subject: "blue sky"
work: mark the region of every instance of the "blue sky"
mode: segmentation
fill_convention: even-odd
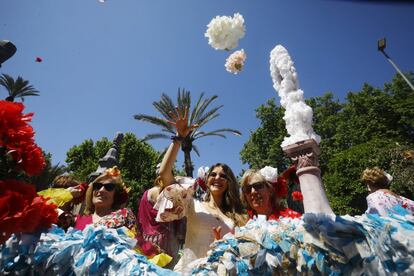
[[[196,167],[221,162],[229,163],[237,175],[246,166],[241,163],[239,153],[251,132],[260,125],[255,116],[255,109],[272,97],[279,99],[272,85],[269,70],[269,53],[278,44],[285,46],[294,60],[302,89],[306,97],[321,96],[329,90],[341,101],[349,91],[359,91],[365,81],[378,88],[391,80],[396,71],[376,49],[377,39],[387,37],[387,52],[404,72],[414,70],[413,4],[389,3],[370,1],[291,0],[287,1],[247,0],[164,1],[158,0],[107,0],[104,4],[94,0],[0,0],[0,38],[12,41],[19,48],[12,58],[4,63],[0,71],[16,78],[19,74],[40,91],[41,96],[26,98],[26,112],[34,112],[33,125],[36,131],[36,141],[45,150],[53,154],[53,163],[64,163],[68,148],[90,138],[95,141],[103,137],[111,139],[117,131],[132,132],[139,137],[158,131],[156,127],[133,119],[133,115],[139,113],[158,115],[152,105],[163,92],[175,99],[178,87],[190,90],[195,100],[202,91],[208,96],[219,94],[217,104],[223,104],[220,117],[206,126],[205,131],[229,126],[243,132],[241,137],[229,135],[227,139],[211,137],[196,141],[202,157],[192,156]],[[217,15],[233,15],[237,11],[245,17],[246,32],[237,49],[244,49],[247,54],[246,66],[241,74],[233,75],[225,71],[224,62],[229,53],[212,49],[204,35],[208,22]],[[166,140],[154,140],[149,143],[161,151],[170,142]],[[0,88],[0,97],[5,99],[6,91]],[[35,63],[36,56],[44,58],[42,63]],[[181,153],[177,165],[182,166]]]

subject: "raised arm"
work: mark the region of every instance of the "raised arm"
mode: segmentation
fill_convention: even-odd
[[[189,126],[188,117],[188,107],[186,107],[183,115],[183,111],[176,107],[176,113],[170,111],[170,114],[173,120],[167,122],[176,128],[176,135],[164,156],[160,168],[160,179],[163,187],[170,185],[174,182],[173,167],[176,160],[177,155],[181,145],[182,140],[183,140],[199,125],[193,125]]]

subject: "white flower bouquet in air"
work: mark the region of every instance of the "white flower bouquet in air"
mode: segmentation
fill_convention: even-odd
[[[217,16],[211,20],[207,26],[208,28],[204,36],[209,39],[209,43],[215,50],[230,50],[236,48],[238,44],[239,39],[243,38],[245,34],[244,18],[241,14],[237,13],[232,17],[230,16]]]
[[[243,67],[244,67],[244,63],[246,59],[246,55],[243,49],[242,49],[231,54],[226,60],[225,67],[228,72],[235,74],[237,74],[242,71]]]

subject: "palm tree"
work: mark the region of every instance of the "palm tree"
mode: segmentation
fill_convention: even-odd
[[[53,181],[56,177],[61,175],[65,173],[67,171],[65,166],[59,164],[53,165],[49,163],[43,170],[40,174],[33,176],[29,178],[28,182],[36,186],[36,191],[40,191],[48,188],[52,186]]]
[[[160,101],[153,102],[153,106],[160,112],[164,119],[148,115],[140,114],[134,115],[134,118],[138,120],[148,122],[155,125],[160,126],[163,133],[148,134],[142,139],[145,141],[158,138],[170,139],[172,135],[176,135],[174,127],[167,123],[166,120],[173,120],[171,113],[176,114],[176,106],[181,110],[185,110],[186,106],[191,112],[189,115],[189,125],[197,125],[199,126],[182,141],[181,149],[184,153],[184,162],[186,175],[192,177],[194,168],[191,161],[191,151],[193,150],[200,157],[199,149],[192,143],[198,139],[209,136],[218,136],[223,138],[227,138],[224,133],[228,132],[237,135],[241,135],[241,132],[237,130],[229,128],[223,128],[212,131],[199,131],[206,124],[219,116],[218,111],[224,106],[221,105],[208,110],[207,109],[212,102],[219,97],[215,95],[209,98],[204,98],[204,93],[201,93],[193,109],[191,109],[191,100],[190,91],[187,91],[178,89],[177,101],[177,105],[175,105],[169,96],[163,93]]]
[[[38,91],[31,85],[29,85],[29,81],[25,80],[20,76],[16,79],[16,81],[10,76],[6,74],[2,74],[2,76],[0,76],[0,85],[1,85],[6,88],[7,92],[8,90],[9,95],[5,100],[7,101],[14,102],[15,98],[21,98],[23,102],[24,101],[24,97],[27,96],[37,96],[39,95],[39,91]]]

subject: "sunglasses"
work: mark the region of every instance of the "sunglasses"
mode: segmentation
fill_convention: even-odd
[[[219,175],[219,179],[226,180],[228,180],[228,176],[224,174],[217,174],[216,172],[212,172],[209,174],[209,178],[210,177],[216,178],[217,175]]]
[[[116,186],[116,184],[112,183],[107,183],[105,184],[101,183],[97,182],[99,183],[94,183],[93,186],[93,190],[95,191],[100,190],[103,186],[105,189],[105,190],[109,192],[114,190]]]
[[[267,184],[262,182],[258,182],[260,183],[256,183],[249,185],[247,185],[242,188],[243,192],[249,194],[252,192],[252,188],[254,188],[256,192],[257,191],[261,190],[265,188]]]

